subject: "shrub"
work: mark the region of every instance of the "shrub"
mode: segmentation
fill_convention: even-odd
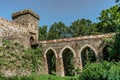
[[[79,79],[82,80],[120,80],[120,62],[118,63],[109,62],[103,61],[105,62],[93,63],[89,64],[91,63],[87,63],[87,64],[83,70],[83,71],[80,75]]]
[[[0,73],[0,80],[35,80],[33,76],[18,76],[20,77],[16,76],[8,77],[2,76]]]

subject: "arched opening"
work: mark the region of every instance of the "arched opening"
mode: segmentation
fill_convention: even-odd
[[[30,38],[30,45],[33,41],[34,43],[34,37],[32,35]]]
[[[109,46],[108,45],[104,47],[103,50],[103,60],[107,60],[106,61],[110,60],[109,55],[109,51],[108,50]]]
[[[52,51],[51,49],[47,51],[49,52],[46,53],[47,60],[48,70],[48,74],[55,75],[56,73],[56,57],[54,51]]]
[[[30,38],[30,44],[31,48],[36,49],[38,45],[39,44],[34,44],[34,37],[32,35]]]
[[[65,76],[74,76],[75,75],[74,70],[75,69],[74,66],[74,56],[72,51],[68,48],[67,48],[63,51],[62,55],[63,61],[64,72]]]
[[[84,48],[83,49],[81,52],[82,64],[83,68],[85,66],[87,62],[92,62],[90,63],[95,62],[96,62],[96,60],[95,53],[93,49],[87,46]]]

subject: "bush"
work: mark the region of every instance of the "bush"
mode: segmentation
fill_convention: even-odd
[[[79,79],[82,80],[120,80],[120,62],[118,63],[108,62],[104,61],[104,62],[95,63],[89,64],[91,63],[87,63],[87,64],[83,70],[83,71],[80,75]]]
[[[29,77],[27,76],[20,76],[22,77],[18,76],[20,77],[16,76],[9,77],[5,77],[1,75],[0,76],[0,80],[35,80],[34,77],[30,76]]]

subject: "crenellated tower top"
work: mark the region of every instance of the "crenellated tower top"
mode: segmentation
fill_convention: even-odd
[[[28,10],[24,10],[17,12],[13,13],[12,16],[13,22],[24,25],[28,30],[30,35],[29,34],[30,43],[37,42],[38,42],[38,26],[40,25],[38,25],[40,17],[38,16],[40,15],[38,15],[31,10],[32,9],[26,9]]]

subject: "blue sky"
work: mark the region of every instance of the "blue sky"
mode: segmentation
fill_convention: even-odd
[[[43,25],[47,25],[49,26],[55,22],[63,21],[61,22],[63,22],[68,26],[74,21],[78,19],[84,18],[92,20],[93,22],[97,22],[98,21],[97,18],[100,14],[101,10],[106,9],[114,5],[115,5],[115,0],[0,0],[0,17],[2,17],[9,20],[13,20],[11,18],[12,13],[18,11],[26,9],[31,9],[37,13],[40,17],[39,25],[41,26]]]

